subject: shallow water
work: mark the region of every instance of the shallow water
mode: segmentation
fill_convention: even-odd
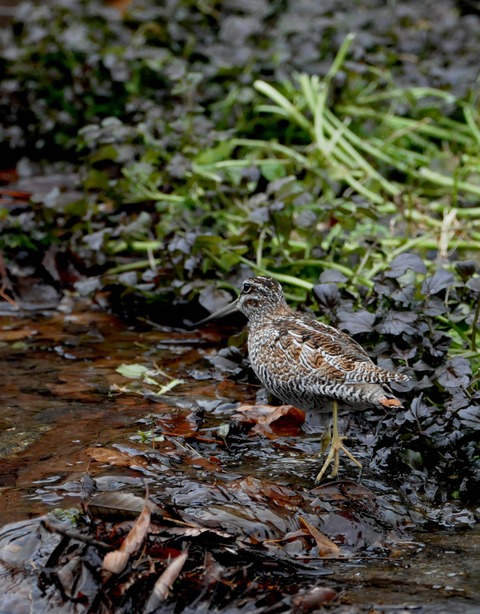
[[[0,383],[3,401],[0,411],[0,443],[1,473],[0,524],[47,512],[55,504],[68,505],[79,500],[77,495],[60,485],[66,482],[78,481],[87,470],[95,471],[84,451],[91,445],[112,445],[126,440],[138,430],[136,422],[158,408],[158,404],[134,395],[111,396],[108,391],[113,384],[123,385],[129,381],[114,371],[119,365],[139,362],[151,365],[159,360],[167,371],[179,372],[180,358],[184,372],[190,363],[201,360],[196,338],[161,330],[143,333],[126,328],[119,320],[101,312],[79,312],[75,314],[55,314],[31,317],[6,316],[0,317]],[[188,397],[192,392],[193,379],[179,394]]]

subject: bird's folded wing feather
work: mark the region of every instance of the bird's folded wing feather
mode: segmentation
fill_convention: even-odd
[[[359,367],[367,367],[361,363],[367,363],[373,367],[375,366],[360,345],[343,333],[312,319],[312,324],[299,320],[280,336],[279,343],[283,352],[294,362],[301,365],[310,370],[325,369],[332,375],[331,371],[336,370],[343,374],[342,379],[345,379],[345,375],[353,372]],[[355,377],[352,381],[358,381]]]

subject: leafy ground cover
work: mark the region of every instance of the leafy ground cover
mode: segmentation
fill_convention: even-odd
[[[27,6],[1,35],[0,66],[1,154],[11,165],[2,169],[1,208],[2,290],[24,308],[56,307],[66,294],[75,292],[136,322],[140,318],[180,327],[229,301],[243,278],[257,273],[273,275],[283,283],[290,302],[353,335],[382,366],[407,365],[412,382],[396,390],[408,409],[396,415],[351,414],[351,427],[373,452],[372,468],[396,485],[412,504],[434,506],[452,500],[478,506],[480,409],[479,367],[480,277],[480,122],[478,108],[479,15],[462,13],[452,2],[334,2],[172,2],[132,2],[122,11],[88,0]],[[251,379],[242,337],[234,336],[211,362],[221,374],[237,381]]]
[[[372,277],[400,253],[414,250],[428,262],[476,256],[480,243],[478,220],[478,150],[480,138],[475,103],[475,74],[461,69],[470,56],[465,34],[476,24],[476,17],[457,17],[448,2],[436,6],[443,18],[434,26],[428,19],[428,8],[401,3],[382,10],[375,2],[349,13],[346,6],[310,3],[274,9],[260,2],[239,7],[234,2],[220,10],[197,9],[196,5],[133,6],[123,15],[94,3],[76,3],[74,21],[68,4],[25,11],[4,39],[2,97],[4,102],[3,143],[13,154],[83,160],[74,195],[65,194],[65,186],[39,195],[22,181],[27,198],[33,191],[36,206],[6,202],[2,247],[5,259],[15,259],[19,248],[27,261],[53,245],[73,250],[90,276],[106,272],[115,287],[166,302],[192,298],[214,278],[231,288],[250,269],[275,272],[295,286],[310,288],[324,268],[340,269],[354,288],[360,283],[372,286]],[[457,26],[449,38],[459,55],[446,54],[444,32],[455,17]],[[259,45],[253,15],[264,22],[264,45]],[[23,176],[40,172],[24,162],[18,169]],[[439,87],[432,88],[432,72],[438,73]],[[437,56],[439,64],[435,72],[431,66]]]

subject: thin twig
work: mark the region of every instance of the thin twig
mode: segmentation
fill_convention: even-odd
[[[75,541],[78,541],[95,547],[99,549],[104,550],[112,551],[114,548],[110,545],[81,534],[77,532],[72,530],[66,529],[58,525],[56,525],[47,520],[42,520],[40,524],[44,528],[51,533],[58,534],[62,536],[67,537]]]

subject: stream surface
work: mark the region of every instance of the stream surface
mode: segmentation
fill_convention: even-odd
[[[219,463],[226,480],[266,479],[297,492],[310,493],[318,465],[318,433],[292,425],[276,438],[253,436],[238,438],[238,445],[219,449],[211,434],[229,422],[239,403],[254,403],[258,387],[221,378],[207,359],[227,344],[219,332],[182,332],[160,328],[139,332],[110,315],[81,304],[64,306],[64,310],[43,314],[4,313],[0,318],[0,377],[3,403],[0,409],[0,526],[40,516],[56,508],[77,508],[90,497],[85,487],[86,476],[106,491],[144,492],[144,480],[135,467],[117,462],[103,462],[90,451],[99,447],[128,453],[132,446],[151,446],[144,435],[155,415],[166,422],[173,413],[179,418],[169,432],[179,449],[189,448],[191,407],[200,408],[206,416],[202,425],[205,443],[204,466],[187,463],[184,457],[165,469],[163,484],[149,476],[151,494],[161,496],[164,488],[175,491],[171,496],[192,505],[191,484],[196,482],[200,491],[212,482],[212,470],[208,464]],[[406,531],[387,556],[371,560],[355,548],[372,527],[358,523],[356,541],[344,531],[353,553],[350,561],[327,560],[324,569],[329,584],[348,599],[336,608],[330,604],[329,611],[401,612],[480,613],[480,525],[468,529],[417,531],[389,485],[368,471],[368,451],[355,448],[354,453],[367,461],[362,484],[381,499],[383,519],[387,513]],[[118,392],[130,382],[115,370],[122,364],[157,365],[167,378],[179,378],[183,381],[161,397],[148,393]],[[343,463],[341,477],[356,482],[356,471]],[[330,536],[340,534],[339,516],[332,517]],[[0,585],[8,581],[3,574]],[[328,520],[323,531],[328,534]]]

